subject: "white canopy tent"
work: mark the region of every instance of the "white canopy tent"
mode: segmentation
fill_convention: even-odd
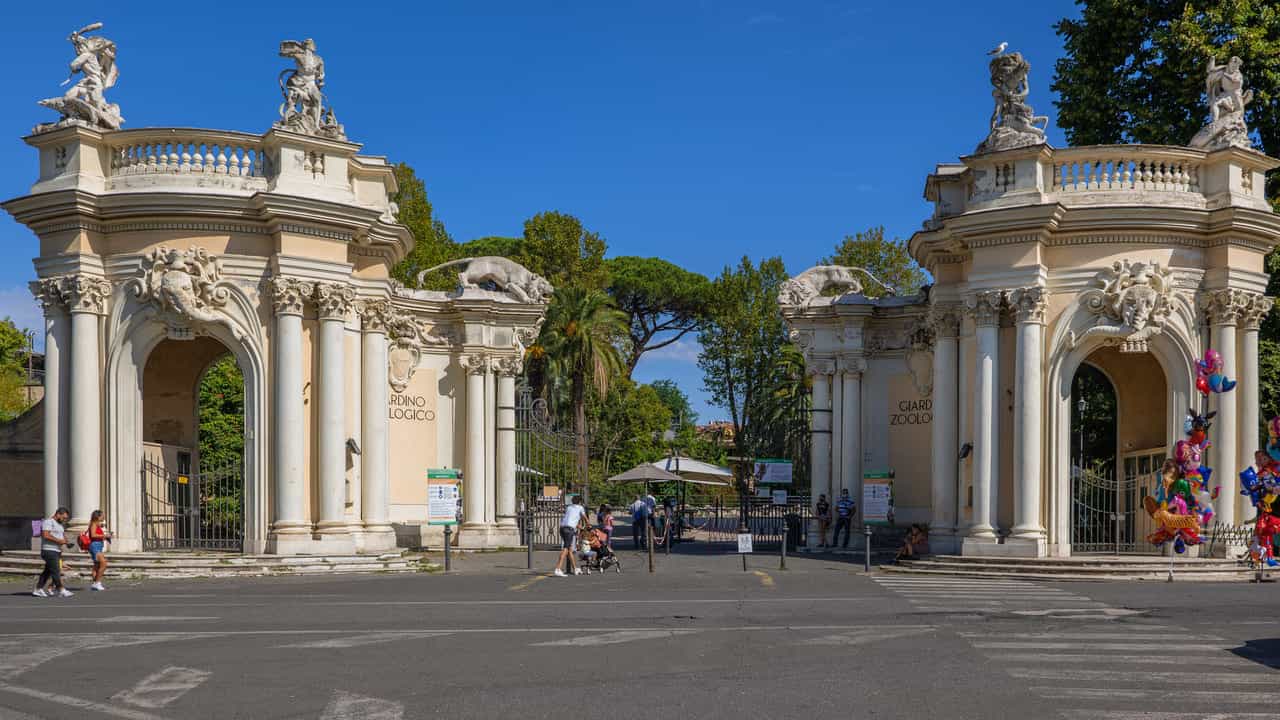
[[[679,475],[685,483],[716,486],[730,486],[733,482],[733,474],[730,469],[720,466],[684,457],[669,457],[651,463],[652,466]]]

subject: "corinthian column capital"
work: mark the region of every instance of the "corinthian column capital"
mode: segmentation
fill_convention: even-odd
[[[62,285],[63,298],[72,313],[104,314],[106,305],[106,301],[111,292],[111,284],[103,278],[81,274],[66,277]]]
[[[1008,302],[1015,312],[1016,322],[1021,323],[1031,323],[1044,324],[1046,303],[1046,295],[1043,288],[1038,286],[1013,289],[1008,296]]]
[[[976,324],[980,326],[995,326],[999,324],[1000,316],[1006,292],[1002,290],[989,290],[975,293],[966,297],[964,305],[966,310],[974,319]]]
[[[39,302],[46,313],[60,309],[65,309],[69,303],[65,287],[67,279],[63,277],[54,277],[52,278],[45,278],[29,283],[29,287],[35,299]]]
[[[356,313],[361,317],[363,330],[372,333],[386,333],[391,312],[390,303],[386,300],[379,299],[360,301],[355,304]]]
[[[314,290],[314,284],[297,278],[278,276],[271,279],[270,284],[272,307],[275,315],[302,315],[306,301],[312,294]]]
[[[348,285],[337,283],[317,283],[314,292],[319,317],[323,320],[344,320],[349,313],[355,300],[355,290]]]
[[[1249,302],[1249,293],[1238,289],[1227,288],[1208,292],[1201,298],[1201,305],[1211,325],[1235,325],[1239,323]]]
[[[1246,330],[1258,330],[1262,322],[1275,304],[1275,298],[1260,294],[1249,294],[1242,316],[1243,325]]]
[[[927,323],[932,329],[936,337],[943,338],[953,338],[958,337],[960,327],[961,315],[960,305],[952,304],[936,304],[930,308],[927,318]]]
[[[488,358],[484,355],[480,354],[464,355],[460,361],[467,374],[475,376],[484,375],[487,371],[489,367]]]

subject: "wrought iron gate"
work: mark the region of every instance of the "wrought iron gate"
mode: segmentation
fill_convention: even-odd
[[[1072,551],[1078,553],[1100,552],[1123,553],[1148,553],[1156,550],[1145,538],[1155,529],[1152,520],[1142,508],[1142,497],[1154,491],[1153,482],[1164,456],[1163,449],[1126,454],[1122,459],[1121,472],[1117,473],[1114,464],[1097,471],[1073,467],[1072,492]]]
[[[143,550],[180,549],[198,549],[242,551],[244,534],[243,477],[241,464],[237,462],[198,473],[186,473],[171,470],[144,457],[142,461],[141,475],[143,494]]]
[[[557,429],[545,399],[534,397],[531,387],[522,381],[517,390],[516,403],[516,466],[520,529],[524,539],[527,528],[532,530],[532,541],[536,548],[559,547],[558,527],[569,495],[583,490],[587,481],[577,464],[575,436],[572,430]]]

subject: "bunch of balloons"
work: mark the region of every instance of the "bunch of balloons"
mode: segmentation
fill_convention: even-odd
[[[1200,530],[1212,521],[1214,513],[1212,503],[1218,494],[1218,488],[1210,489],[1211,469],[1203,464],[1204,453],[1211,446],[1206,436],[1215,413],[1201,415],[1191,409],[1183,426],[1188,438],[1176,442],[1173,458],[1167,459],[1162,467],[1155,497],[1144,497],[1144,507],[1158,525],[1158,529],[1147,538],[1149,542],[1159,546],[1172,541],[1175,552],[1184,553],[1186,547],[1201,544]]]
[[[1264,563],[1271,567],[1279,567],[1280,563],[1274,556],[1274,536],[1280,532],[1280,518],[1275,513],[1280,510],[1275,503],[1280,494],[1280,416],[1268,421],[1268,440],[1266,449],[1255,451],[1255,466],[1247,468],[1239,474],[1242,487],[1241,494],[1246,496],[1257,510],[1253,541],[1250,547],[1250,560],[1258,565]]]
[[[1233,380],[1228,379],[1223,372],[1224,364],[1221,354],[1216,350],[1210,349],[1205,352],[1204,358],[1196,363],[1197,376],[1196,387],[1206,398],[1210,393],[1219,393],[1228,392],[1234,389],[1237,383]]]

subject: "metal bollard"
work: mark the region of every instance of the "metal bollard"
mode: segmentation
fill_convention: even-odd
[[[781,546],[780,561],[780,570],[786,570],[786,554],[787,544],[789,537],[789,527],[787,522],[784,517],[783,526],[783,530]]]
[[[871,566],[871,551],[872,531],[870,525],[864,525],[864,554],[864,572],[870,572]]]
[[[444,525],[444,570],[448,573],[451,569],[451,554],[450,550],[452,530],[452,525]]]

